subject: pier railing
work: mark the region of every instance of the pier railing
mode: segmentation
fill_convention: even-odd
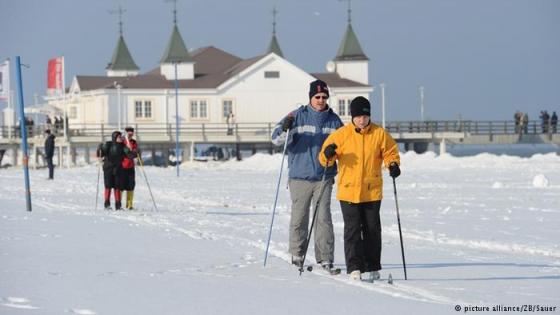
[[[536,134],[557,134],[557,126],[550,123],[544,125],[539,121],[530,121],[526,124],[517,125],[512,121],[475,121],[469,120],[455,121],[438,120],[440,121],[392,121],[386,123],[386,129],[393,134],[435,133],[444,132],[465,133],[465,137],[472,135]],[[219,123],[187,123],[179,125],[179,138],[189,138],[198,141],[270,141],[271,134],[276,123],[237,123],[233,124]],[[118,130],[117,126],[113,124],[70,124],[67,134],[71,139],[88,138],[93,139],[98,138],[100,142],[108,138],[114,130]],[[175,124],[132,124],[138,137],[143,137],[157,139],[174,139],[176,133]],[[64,130],[45,125],[35,125],[26,127],[29,137],[42,136],[45,130],[49,129],[60,138],[64,135]],[[21,137],[20,127],[13,127],[1,126],[0,139],[6,141],[11,139],[15,140]]]

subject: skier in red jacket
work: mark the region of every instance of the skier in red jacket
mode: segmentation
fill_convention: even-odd
[[[135,165],[134,158],[138,156],[138,147],[137,143],[135,139],[133,139],[134,133],[134,128],[129,126],[125,128],[126,136],[124,140],[124,145],[129,149],[131,154],[123,159],[122,163],[123,173],[123,190],[126,190],[126,209],[131,210],[133,209],[133,199],[135,184]]]

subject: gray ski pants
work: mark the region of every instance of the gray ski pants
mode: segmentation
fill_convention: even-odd
[[[289,252],[294,256],[304,256],[305,243],[308,236],[308,232],[310,220],[310,214],[312,219],[313,212],[320,193],[321,185],[320,181],[315,182],[303,180],[289,179],[289,186],[292,203],[291,212],[289,240]],[[322,196],[319,202],[317,217],[315,222],[314,231],[315,257],[318,263],[323,261],[334,262],[334,234],[330,206],[331,196],[334,179],[325,180]]]

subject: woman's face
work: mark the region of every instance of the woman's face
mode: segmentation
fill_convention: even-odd
[[[360,115],[362,116],[356,116],[352,118],[354,125],[360,129],[362,129],[366,127],[369,124],[370,120],[370,116],[364,115]]]

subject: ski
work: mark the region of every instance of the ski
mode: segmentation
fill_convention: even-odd
[[[328,273],[330,275],[337,275],[341,274],[341,269],[339,268],[334,268],[330,270],[325,269],[320,266],[321,268],[317,269],[320,271],[324,271]],[[309,272],[313,272],[314,268],[314,266],[313,265],[310,265],[302,267],[299,268],[300,274],[303,273],[304,270],[306,270]]]

